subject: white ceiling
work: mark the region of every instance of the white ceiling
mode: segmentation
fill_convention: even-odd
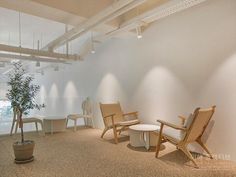
[[[44,47],[48,43],[53,40],[65,33],[65,24],[34,16],[23,13],[21,13],[21,46],[27,48],[32,48],[37,49],[37,41],[40,40],[40,48]],[[0,7],[0,44],[4,44],[16,46],[19,46],[19,12],[12,10],[7,9]],[[69,53],[74,53],[80,54],[83,44],[91,38],[91,33],[87,33],[81,37],[69,43]],[[2,61],[9,61],[9,62],[5,64],[5,68],[0,66],[0,75],[11,68],[10,61],[3,58],[0,58],[0,65]],[[56,51],[64,54],[66,50],[64,45],[56,50]],[[24,64],[34,66],[36,62],[24,61]],[[41,67],[46,67],[49,63],[41,64]],[[69,29],[73,27],[69,26]],[[3,76],[0,77],[3,78]]]
[[[22,43],[22,47],[33,48],[33,38],[35,38],[35,49],[37,45],[37,40],[38,40],[42,41],[42,45],[45,45],[52,40],[59,36],[63,34],[65,30],[65,28],[64,24],[63,24],[34,16],[22,13],[21,14],[21,25]],[[19,44],[19,12],[13,11],[14,10],[5,9],[0,7],[0,43],[5,44],[15,45],[18,46]],[[9,38],[9,34],[10,36],[10,41]]]

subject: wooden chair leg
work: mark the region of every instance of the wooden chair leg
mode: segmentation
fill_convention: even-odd
[[[158,139],[156,149],[155,157],[158,158],[159,153],[162,139],[162,136],[163,124],[161,124],[160,131],[158,137]]]
[[[102,133],[101,138],[103,138],[104,134],[107,132],[108,128],[105,127]]]
[[[94,126],[93,117],[91,117],[92,128],[94,128]]]
[[[113,126],[114,139],[116,144],[118,144],[118,142],[117,131],[116,126]]]
[[[10,136],[12,136],[13,130],[16,122],[17,121],[13,120],[10,132]]]
[[[213,158],[213,157],[211,153],[204,143],[203,143],[201,139],[198,139],[197,142],[207,153],[210,157],[212,160]]]
[[[126,128],[124,127],[122,127],[122,128],[118,131],[120,136],[121,132]]]
[[[38,125],[36,121],[35,124],[35,125],[37,133],[38,133]]]
[[[191,153],[189,152],[186,146],[180,146],[179,149],[183,151],[186,156],[192,161],[195,166],[195,168],[199,168]]]

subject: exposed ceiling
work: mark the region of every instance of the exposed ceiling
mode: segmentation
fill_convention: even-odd
[[[21,47],[32,49],[37,49],[39,42],[39,49],[51,52],[74,54],[78,54],[82,59],[90,52],[91,48],[96,47],[106,40],[112,37],[119,37],[136,34],[135,29],[138,27],[146,28],[148,24],[154,21],[180,11],[191,7],[205,1],[206,0],[98,0],[14,0],[0,0],[0,44],[3,44],[13,46],[19,46],[19,13],[20,11],[21,29]],[[7,59],[0,56],[0,73],[3,73],[9,70],[10,66],[11,58]],[[26,65],[29,65],[29,61],[25,61]],[[0,51],[6,52],[0,47]],[[2,65],[3,61],[6,66]],[[28,59],[33,60],[31,59],[29,55]]]

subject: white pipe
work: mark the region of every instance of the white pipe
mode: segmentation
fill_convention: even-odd
[[[66,45],[66,53],[68,56],[69,52],[69,44],[67,40]],[[65,25],[65,33],[68,32],[68,25]]]
[[[0,62],[1,60],[6,61],[6,59],[10,60],[15,59],[25,60],[34,61],[46,62],[57,63],[68,63],[64,60],[54,59],[46,58],[31,56],[20,55],[12,54],[0,53]]]
[[[146,1],[144,0],[118,0],[120,1],[114,3],[110,6],[103,10],[101,12],[94,16],[89,19],[83,23],[70,30],[66,33],[48,44],[48,45],[43,48],[43,49],[47,49],[51,50],[60,46],[66,43],[66,42],[74,39],[88,31],[97,26],[105,23],[111,20],[124,13],[142,3]]]
[[[147,0],[137,0],[133,2],[124,7],[119,10],[115,12],[111,15],[107,17],[107,18],[102,21],[98,22],[98,24],[96,24],[87,28],[83,29],[85,30],[80,33],[76,34],[71,38],[68,40],[70,41],[75,39],[92,29],[99,25],[106,23],[119,16],[132,9],[141,4],[145,2]]]
[[[99,41],[105,40],[117,34],[118,33],[131,30],[134,29],[139,26],[142,26],[155,21],[162,18],[166,17],[170,15],[181,11],[203,2],[207,0],[172,0],[160,6],[135,17],[122,24],[121,24],[119,28],[115,30],[110,32],[103,36],[98,37],[94,40],[101,40]]]

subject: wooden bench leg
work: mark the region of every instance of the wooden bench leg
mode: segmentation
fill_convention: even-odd
[[[43,135],[45,136],[45,132],[43,122],[40,122]]]
[[[74,131],[77,131],[77,119],[75,119],[74,122]]]

